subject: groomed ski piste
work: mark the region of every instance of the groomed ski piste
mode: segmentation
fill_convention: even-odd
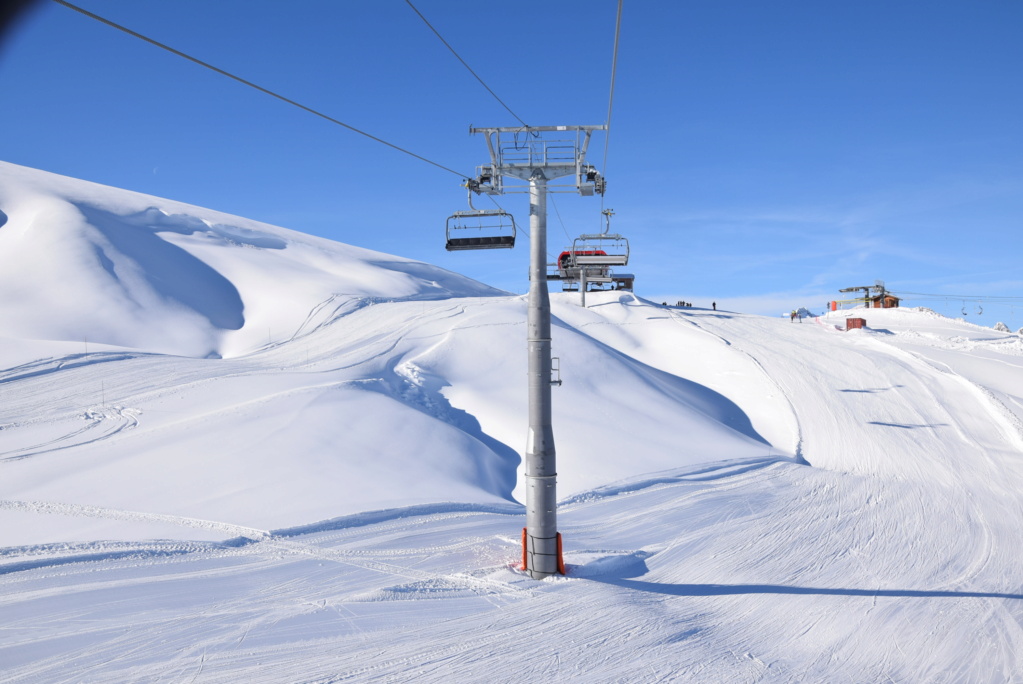
[[[553,391],[560,510],[568,574],[535,582],[519,570],[526,407],[525,299],[420,262],[348,246],[204,209],[0,162],[0,682],[690,681],[709,682],[1023,682],[1023,344],[1020,337],[915,309],[846,311],[803,320],[661,306],[628,292],[591,293],[585,310],[574,294],[552,294],[555,350],[564,383]],[[867,329],[844,332],[845,316],[866,317]]]

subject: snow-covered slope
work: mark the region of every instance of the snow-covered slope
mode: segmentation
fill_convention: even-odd
[[[110,188],[0,162],[0,317],[4,321],[3,336],[91,343],[196,357],[237,356],[274,341],[286,340],[311,321],[306,319],[339,295],[396,299],[434,299],[455,296],[493,296],[501,292],[439,268],[172,201]]]
[[[0,231],[0,258],[25,269],[5,272],[0,289],[33,293],[5,299],[8,324],[1,381],[9,388],[0,435],[0,457],[5,465],[0,498],[45,503],[50,514],[3,526],[0,543],[84,540],[101,533],[117,539],[153,536],[143,514],[173,515],[265,529],[290,528],[364,511],[438,502],[509,503],[515,501],[525,421],[525,301],[439,269],[188,206],[5,165],[0,201],[8,220]],[[654,349],[644,357],[642,339],[612,338],[635,326],[659,329],[659,344],[702,349],[735,374],[747,370],[754,388],[767,384],[752,363],[628,295],[604,295],[603,303],[584,311],[565,297],[556,303],[559,320],[557,346],[567,384],[558,391],[557,429],[562,433],[560,494],[569,495],[637,474],[712,460],[783,456],[795,446],[785,428],[786,408],[751,401],[749,413],[722,393],[731,386],[708,377],[702,385],[682,376],[678,362]],[[112,523],[74,513],[83,506],[135,512]],[[206,528],[202,538],[223,538],[234,533]],[[24,519],[27,504],[19,504],[6,513]],[[49,269],[50,259],[60,261],[59,276]]]
[[[5,325],[0,345],[0,681],[497,681],[511,679],[600,681],[1019,681],[1023,666],[1023,531],[1023,344],[1018,337],[912,310],[862,312],[869,328],[844,333],[843,313],[797,323],[735,313],[659,307],[629,293],[590,294],[585,310],[572,295],[554,295],[554,343],[565,384],[555,390],[555,434],[568,576],[533,582],[514,569],[523,514],[518,488],[525,428],[525,301],[442,270],[171,202],[5,165],[0,166],[0,287]]]

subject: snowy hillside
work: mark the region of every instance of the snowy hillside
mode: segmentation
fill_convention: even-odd
[[[337,297],[436,299],[457,296],[493,296],[501,292],[433,266],[338,243],[180,203],[83,182],[0,162],[0,312],[7,337],[94,343],[191,357],[238,356],[273,342],[285,341],[330,313]]]
[[[1023,499],[1023,343],[1019,337],[914,310],[854,311],[799,323],[728,312],[661,307],[625,292],[553,299],[554,345],[564,381],[554,395],[560,511],[569,575],[536,582],[514,569],[524,517],[519,489],[525,422],[525,300],[431,266],[189,206],[0,163],[0,659],[0,681],[501,681],[511,679],[601,681],[1023,681]],[[863,314],[868,329],[843,332],[849,314]]]

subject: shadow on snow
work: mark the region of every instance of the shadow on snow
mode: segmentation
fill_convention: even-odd
[[[631,579],[590,577],[592,581],[613,585],[632,590],[671,596],[721,596],[761,594],[834,596],[913,598],[994,598],[1023,600],[1023,594],[995,592],[935,590],[868,589],[808,587],[762,584],[741,584],[737,585],[717,584],[665,584]]]

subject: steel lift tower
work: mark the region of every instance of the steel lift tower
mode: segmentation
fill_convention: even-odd
[[[527,518],[523,536],[523,568],[536,580],[563,571],[556,517],[556,457],[552,426],[551,387],[561,381],[552,379],[550,305],[546,269],[547,240],[546,236],[547,192],[576,192],[584,197],[605,193],[605,181],[597,169],[585,163],[585,156],[593,132],[607,130],[601,126],[537,126],[494,128],[470,128],[470,134],[484,134],[491,162],[477,167],[477,177],[467,182],[468,189],[477,194],[499,195],[508,192],[528,192],[530,200],[530,257],[527,332],[528,366],[528,425],[525,466]],[[505,177],[527,182],[529,186],[517,185],[505,186]],[[456,238],[457,248],[470,249],[468,238]],[[574,182],[558,185],[550,181],[571,176]],[[448,244],[453,239],[449,230]]]

